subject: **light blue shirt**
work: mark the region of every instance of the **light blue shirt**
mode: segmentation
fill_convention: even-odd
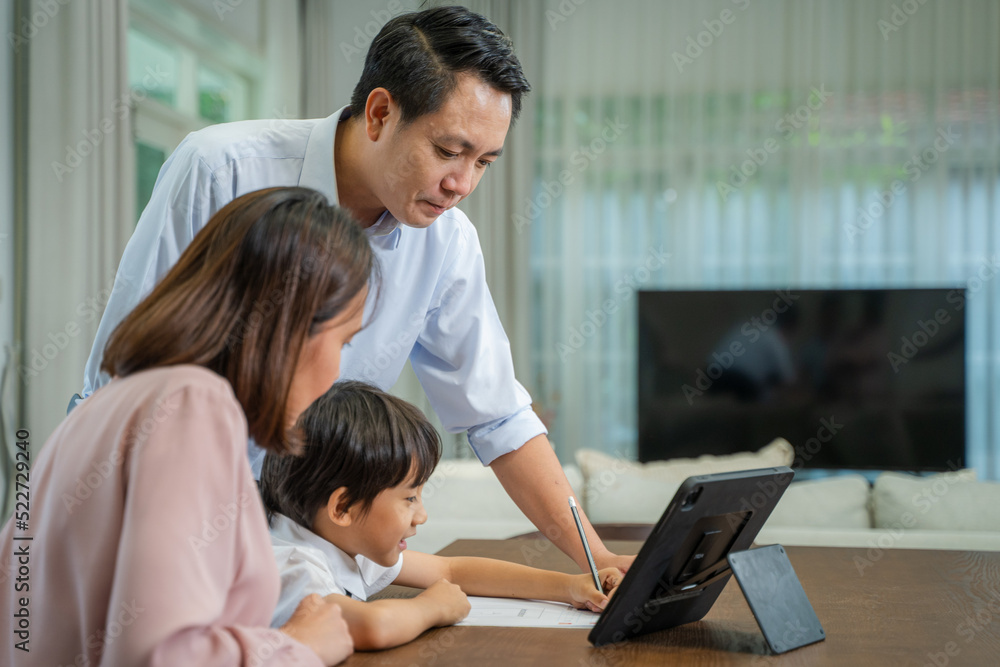
[[[483,255],[474,226],[460,210],[449,209],[427,228],[418,229],[399,224],[388,212],[367,232],[383,273],[378,311],[371,320],[374,294],[369,297],[365,319],[370,322],[342,352],[341,379],[365,380],[386,391],[395,384],[408,358],[436,413],[449,433],[467,431],[471,446],[485,465],[547,430],[531,409],[531,397],[515,377],[509,344],[486,284]],[[211,126],[187,136],[161,168],[151,197],[126,248],[85,371],[83,398],[110,380],[99,370],[106,341],[116,326],[153,288],[215,212],[240,195],[267,187],[296,185],[316,189],[332,203],[338,203],[333,157],[336,123],[350,113],[344,108],[326,119],[245,121]]]

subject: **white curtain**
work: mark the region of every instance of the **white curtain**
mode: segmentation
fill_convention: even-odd
[[[260,19],[262,23],[263,45],[262,54],[265,60],[265,69],[260,103],[257,109],[259,118],[301,118],[302,101],[301,97],[302,69],[302,48],[303,42],[300,9],[298,5],[280,0],[267,0],[262,3]]]
[[[329,0],[301,0],[303,83],[302,93],[304,118],[324,117],[350,102],[351,93],[362,71],[367,50],[374,36],[389,19],[402,13],[419,9],[422,0],[357,0],[333,2]]]
[[[979,281],[976,274],[1000,255],[1000,95],[1000,4],[990,0],[925,3],[895,0],[627,0],[556,3],[513,3],[533,18],[519,22],[513,36],[533,83],[532,191],[510,195],[515,212],[508,224],[531,239],[512,264],[531,276],[518,310],[530,310],[530,374],[522,376],[551,425],[553,440],[564,461],[581,446],[634,456],[636,437],[636,302],[614,288],[662,247],[671,258],[640,283],[643,288],[900,287],[967,285],[972,293],[967,310],[967,462],[988,479],[1000,476],[1000,277]],[[865,228],[858,213],[899,178],[906,186],[881,216]],[[950,129],[957,135],[913,181],[906,163]],[[578,346],[562,347],[608,299],[621,307]],[[744,183],[731,178],[736,167],[768,146],[767,159]]]
[[[126,52],[127,0],[108,0],[100,2],[27,2],[23,15],[35,27],[25,45],[29,65],[27,122],[15,131],[27,134],[26,177],[27,184],[24,273],[24,327],[17,373],[23,385],[24,411],[20,427],[29,430],[33,447],[39,447],[65,415],[70,396],[81,389],[83,369],[123,250],[134,226],[134,150],[131,138]]]
[[[10,133],[14,126],[15,48],[5,48],[0,53],[0,90],[5,91],[0,98],[0,126],[6,129],[9,139],[0,145],[0,521],[6,518],[5,506],[13,501],[12,486],[7,481],[13,477],[14,463],[13,448],[20,418],[17,392],[14,384],[16,375],[15,334],[16,307],[15,302],[15,204],[16,172],[14,164],[15,147]],[[15,33],[16,20],[13,6],[5,6],[0,15],[0,34]]]
[[[347,102],[337,102],[332,71],[332,52],[335,48],[336,42],[330,36],[338,6],[323,0],[301,0],[301,20],[303,44],[303,75],[302,102],[303,118],[325,117]],[[344,90],[344,86],[337,86],[339,93]]]

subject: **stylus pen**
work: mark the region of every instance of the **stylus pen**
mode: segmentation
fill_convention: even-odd
[[[594,581],[598,591],[603,593],[603,589],[601,585],[600,579],[584,529],[575,500],[571,495],[569,501],[570,508],[577,526]]]

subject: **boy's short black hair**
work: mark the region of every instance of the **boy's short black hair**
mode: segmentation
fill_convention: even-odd
[[[440,458],[440,445],[437,433],[417,407],[363,382],[345,381],[337,383],[302,414],[298,423],[305,434],[305,446],[301,456],[279,456],[268,453],[263,464],[260,480],[260,489],[267,514],[282,513],[304,527],[311,529],[317,512],[326,505],[332,493],[340,487],[345,487],[347,508],[359,502],[366,513],[378,494],[408,480],[412,474],[415,487],[426,483]]]
[[[362,115],[370,91],[380,87],[387,89],[401,108],[401,123],[409,123],[421,115],[436,112],[455,88],[458,73],[472,73],[495,89],[511,95],[512,109],[511,125],[517,119],[521,108],[521,96],[531,89],[508,37],[488,19],[464,7],[450,6],[433,8],[419,12],[402,14],[388,21],[376,36],[369,47],[362,74],[353,92],[350,105],[355,117]]]

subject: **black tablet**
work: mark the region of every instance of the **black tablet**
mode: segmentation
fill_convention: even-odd
[[[731,574],[727,554],[747,550],[794,476],[794,472],[788,467],[770,468],[690,477],[681,485],[643,546],[619,587],[589,635],[589,641],[598,646],[700,620],[705,616],[725,586]]]

